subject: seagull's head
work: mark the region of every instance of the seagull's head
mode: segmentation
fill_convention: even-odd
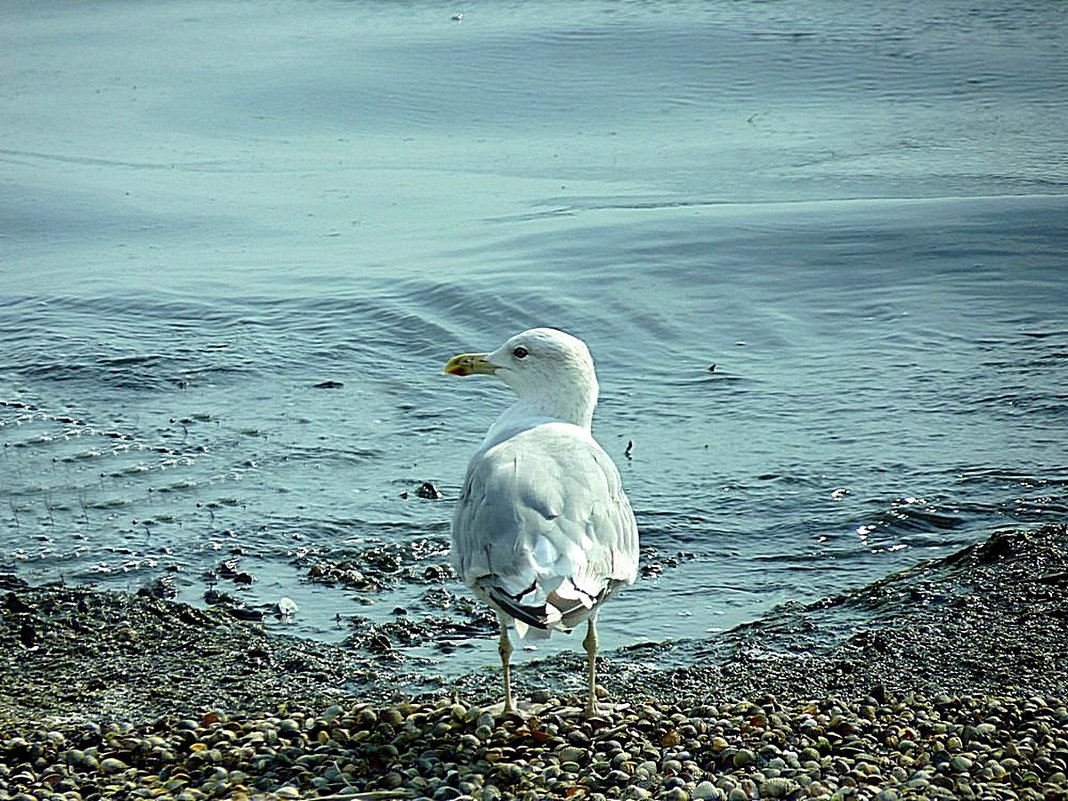
[[[491,353],[466,353],[455,356],[446,363],[444,372],[453,375],[491,374],[497,376],[514,391],[524,406],[531,407],[531,411],[589,427],[598,393],[598,387],[592,358],[585,342],[560,330],[549,328],[534,328],[515,335]]]

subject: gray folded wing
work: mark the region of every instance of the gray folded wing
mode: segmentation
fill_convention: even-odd
[[[555,422],[535,425],[474,455],[453,519],[453,561],[465,583],[504,613],[542,629],[551,626],[569,628],[588,615],[617,585],[634,581],[638,559],[638,535],[635,520],[614,463],[583,427]]]

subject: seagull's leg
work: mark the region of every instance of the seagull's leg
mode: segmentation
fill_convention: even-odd
[[[591,616],[588,620],[588,626],[586,635],[582,642],[588,658],[588,698],[585,713],[588,717],[597,715],[596,694],[596,654],[598,643],[595,621],[595,616]]]
[[[515,710],[511,688],[510,657],[513,649],[509,638],[508,625],[504,617],[500,617],[501,631],[499,649],[502,665],[504,688],[504,703],[503,712],[507,713]]]

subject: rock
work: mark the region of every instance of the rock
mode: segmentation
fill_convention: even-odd
[[[94,773],[100,770],[100,764],[96,757],[79,749],[70,749],[64,754],[66,764],[77,771],[85,773]]]
[[[962,755],[953,756],[949,761],[949,764],[952,770],[959,773],[968,773],[971,769],[974,761]]]
[[[711,781],[704,780],[696,784],[691,794],[692,798],[701,801],[721,801],[727,797],[724,791],[714,785]]]
[[[745,748],[741,749],[733,755],[732,760],[734,767],[738,768],[742,768],[756,764],[756,756],[753,751]]]
[[[444,496],[431,481],[425,481],[417,488],[416,493],[420,498],[430,500],[439,500]]]
[[[120,759],[111,757],[101,760],[99,764],[100,770],[106,774],[115,774],[123,772],[129,769],[128,765]]]
[[[760,783],[760,792],[762,797],[773,798],[787,798],[800,789],[800,785],[792,779],[780,777],[774,777]]]

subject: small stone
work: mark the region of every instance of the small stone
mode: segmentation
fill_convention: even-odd
[[[577,763],[585,757],[587,753],[586,750],[575,746],[565,746],[556,751],[562,762],[572,762]]]
[[[512,763],[503,763],[498,766],[497,770],[500,777],[509,782],[514,782],[519,780],[524,774],[524,768],[520,765]]]
[[[280,721],[277,727],[277,731],[280,736],[290,738],[299,737],[301,733],[301,727],[295,720],[289,719],[285,719]]]
[[[924,771],[919,771],[908,779],[905,783],[905,786],[914,789],[924,789],[930,786],[930,774]]]
[[[768,779],[760,784],[760,791],[761,797],[774,798],[782,798],[789,797],[800,789],[800,785],[792,779],[780,777],[776,777]]]
[[[332,722],[338,718],[342,713],[342,708],[337,705],[330,705],[322,713],[323,720],[327,722]]]
[[[66,763],[76,770],[89,773],[99,771],[99,762],[94,756],[79,749],[72,749],[66,752],[65,759]]]
[[[568,733],[568,739],[571,744],[575,746],[584,747],[589,746],[590,742],[589,736],[579,729],[575,729]]]
[[[756,763],[756,756],[752,750],[742,748],[732,756],[733,765],[737,768],[742,768]]]
[[[119,759],[112,757],[100,760],[99,767],[105,774],[115,774],[120,773],[128,769],[129,767],[126,763]]]
[[[951,758],[949,762],[950,766],[955,772],[962,773],[966,773],[970,771],[973,764],[972,760],[962,755],[958,755]]]

